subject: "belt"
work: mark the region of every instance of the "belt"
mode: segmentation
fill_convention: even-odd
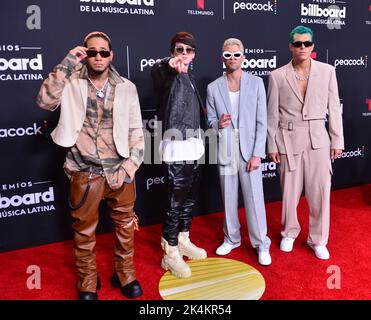
[[[104,171],[102,166],[90,166],[86,168],[81,170],[83,172],[88,172],[92,174],[104,176]]]
[[[283,141],[285,146],[287,159],[288,161],[289,171],[295,171],[296,169],[295,159],[294,158],[292,145],[290,137],[288,133],[288,131],[292,131],[295,129],[300,128],[304,128],[309,127],[309,121],[302,121],[298,122],[292,121],[288,121],[280,120],[279,123],[279,130],[280,128],[283,136]]]
[[[293,131],[294,129],[301,128],[309,127],[309,121],[292,121],[280,120],[279,123],[279,128],[282,129],[290,131]]]

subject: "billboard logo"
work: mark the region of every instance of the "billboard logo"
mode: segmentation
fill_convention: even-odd
[[[55,211],[54,200],[55,202],[54,188],[52,185],[46,189],[42,185],[52,183],[50,181],[33,182],[29,181],[27,182],[13,183],[0,185],[1,194],[0,195],[0,219],[39,213],[50,213]],[[32,188],[33,190],[19,194],[22,191],[17,189],[27,189]]]
[[[154,6],[154,0],[80,0],[80,2],[102,3],[113,4],[116,2],[119,4],[137,5],[138,6],[142,5],[149,6]]]
[[[277,68],[277,50],[266,49],[258,48],[246,48],[244,52],[246,57],[241,66],[245,70],[254,75],[259,76],[269,76],[270,72]],[[225,66],[223,63],[223,67],[225,70]]]
[[[326,25],[329,30],[337,29],[341,29],[341,26],[345,25],[346,12],[347,10],[346,6],[340,7],[334,4],[330,5],[325,8],[321,8],[319,4],[309,4],[301,3],[300,11],[301,13],[301,23],[306,24],[313,24],[322,25],[322,24]],[[328,0],[327,3],[331,3]],[[335,1],[331,2],[335,4]]]
[[[4,81],[9,80],[43,80],[42,74],[38,73],[32,73],[35,71],[39,71],[43,70],[43,58],[41,53],[34,55],[30,56],[28,51],[33,50],[40,50],[40,47],[25,47],[18,45],[13,45],[9,44],[7,45],[0,45],[0,80]],[[27,55],[20,57],[15,55],[25,51],[27,51]]]
[[[335,6],[331,8],[332,7],[322,9],[318,4],[308,4],[308,6],[306,6],[303,2],[301,5],[301,15],[303,16],[322,17],[329,18],[327,17],[334,18],[346,18],[346,7],[340,8]]]
[[[0,209],[5,209],[9,207],[9,206],[18,207],[22,205],[31,205],[38,204],[42,202],[46,203],[49,202],[53,202],[54,200],[54,191],[53,187],[49,187],[48,191],[43,192],[39,192],[26,194],[22,196],[18,195],[14,195],[10,198],[6,197],[2,197],[0,193]]]
[[[9,69],[15,71],[25,71],[30,69],[33,70],[42,70],[43,67],[42,62],[42,56],[41,54],[37,54],[36,58],[28,59],[30,58],[13,58],[9,60],[3,59],[5,58],[0,58],[0,71],[4,71]]]
[[[92,13],[113,14],[143,15],[154,15],[154,12],[152,8],[149,8],[154,6],[154,0],[80,0],[80,2],[85,4],[80,6],[80,12]],[[137,8],[140,6],[145,6],[145,8]],[[84,3],[90,3],[93,5],[87,5]],[[136,8],[132,6],[137,6]]]
[[[277,56],[274,56],[270,59],[245,59],[243,63],[242,64],[242,68],[245,69],[249,68],[254,69],[264,69],[268,68],[275,69],[277,65]]]

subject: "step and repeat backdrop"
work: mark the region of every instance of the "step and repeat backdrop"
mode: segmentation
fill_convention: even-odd
[[[49,136],[58,121],[59,112],[47,112],[36,107],[35,99],[41,84],[53,67],[61,61],[71,48],[82,44],[83,37],[89,32],[98,30],[105,32],[111,37],[114,53],[114,64],[121,74],[135,83],[139,91],[144,127],[147,131],[146,162],[138,171],[136,180],[137,194],[136,210],[142,226],[161,222],[166,198],[166,187],[161,166],[153,163],[153,131],[156,124],[156,105],[149,71],[157,59],[168,56],[170,38],[178,31],[188,31],[196,37],[198,46],[192,69],[197,79],[204,102],[207,84],[223,74],[223,65],[220,58],[222,42],[229,37],[239,37],[245,45],[245,70],[263,78],[266,85],[269,73],[291,60],[288,45],[289,33],[295,25],[303,24],[314,29],[315,52],[313,57],[336,67],[343,113],[346,150],[334,164],[333,189],[349,187],[371,182],[370,163],[371,141],[371,68],[367,59],[371,56],[371,0],[344,1],[329,0],[154,0],[16,0],[6,2],[0,13],[0,252],[73,238],[67,200],[69,182],[62,170],[66,150],[55,145]],[[222,211],[222,206],[216,165],[204,165],[199,204],[195,211],[196,215]],[[266,159],[262,162],[266,202],[280,200],[279,180],[275,164]],[[102,203],[101,220],[97,232],[107,232],[111,227],[106,208]]]

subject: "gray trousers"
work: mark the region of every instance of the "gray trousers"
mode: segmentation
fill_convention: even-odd
[[[237,244],[241,243],[240,225],[238,214],[238,186],[240,181],[242,191],[250,241],[253,247],[261,251],[268,251],[271,242],[267,235],[267,227],[263,188],[262,177],[262,168],[247,173],[247,164],[242,157],[238,149],[230,165],[218,165],[219,170],[221,190],[223,199],[225,213],[224,226],[224,241],[231,244]]]

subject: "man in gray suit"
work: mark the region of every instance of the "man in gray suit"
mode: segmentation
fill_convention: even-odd
[[[270,240],[267,236],[267,228],[262,179],[261,158],[265,158],[265,147],[267,126],[266,111],[266,98],[264,86],[262,79],[242,71],[241,66],[245,58],[243,44],[239,39],[231,38],[224,41],[222,59],[226,67],[226,73],[207,86],[207,110],[209,126],[215,129],[218,133],[218,166],[220,177],[220,182],[225,211],[224,230],[224,243],[215,250],[218,255],[225,255],[241,245],[240,225],[238,214],[238,185],[240,181],[243,196],[249,236],[252,245],[258,252],[258,262],[262,265],[271,265],[271,257],[269,253]]]

